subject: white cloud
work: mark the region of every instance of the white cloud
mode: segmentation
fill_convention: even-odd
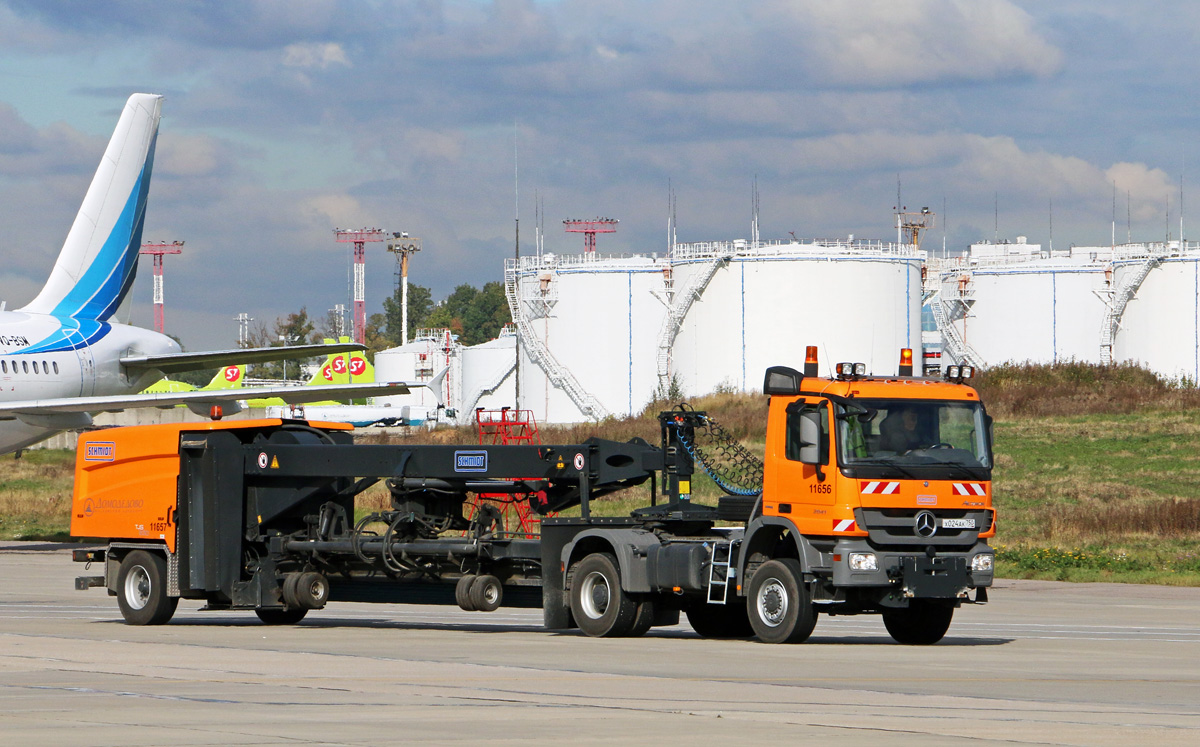
[[[1029,15],[1006,0],[863,0],[844,2],[779,0],[768,5],[768,12],[758,14],[764,26],[773,15],[791,20],[800,36],[796,45],[818,75],[826,76],[833,84],[881,86],[992,80],[1020,76],[1049,76],[1061,67],[1063,54],[1040,35]]]
[[[314,68],[323,70],[335,65],[352,67],[342,46],[337,43],[327,42],[325,43],[314,43],[292,44],[284,48],[282,61],[285,66],[310,69]]]

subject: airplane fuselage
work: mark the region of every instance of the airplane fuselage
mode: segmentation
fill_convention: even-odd
[[[180,347],[172,338],[154,331],[113,322],[100,322],[19,311],[0,311],[0,401],[21,401],[76,397],[131,394],[140,391],[162,377],[158,372],[126,369],[119,363],[122,356],[178,354]],[[31,417],[0,421],[0,453],[23,448],[70,426],[69,422],[56,423],[51,419]]]

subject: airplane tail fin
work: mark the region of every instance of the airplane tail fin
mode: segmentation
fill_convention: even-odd
[[[242,365],[231,365],[220,369],[209,383],[203,387],[203,390],[216,390],[242,388],[246,368]]]
[[[375,383],[374,370],[363,351],[356,351],[348,353],[330,354],[315,376],[307,382],[307,386],[317,386],[339,384]],[[337,341],[347,343],[352,340],[347,336],[343,336]],[[330,338],[324,338],[324,344],[334,344],[334,340]]]
[[[128,99],[115,130],[47,282],[36,298],[22,309],[26,311],[100,321],[106,321],[118,308],[133,284],[141,242],[150,179],[163,96],[151,94],[134,94]]]

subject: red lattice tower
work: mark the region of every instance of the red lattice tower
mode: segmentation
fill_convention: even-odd
[[[169,243],[143,243],[139,254],[153,256],[153,297],[155,321],[155,328],[157,332],[164,333],[165,325],[164,301],[163,266],[163,257],[168,254],[181,254],[181,249],[184,244],[183,240]]]
[[[354,340],[361,344],[365,344],[366,313],[365,308],[365,242],[381,242],[385,240],[385,231],[376,228],[350,229],[343,230],[335,227],[336,242],[341,243],[354,243],[354,279],[353,288]]]
[[[565,232],[581,233],[585,234],[585,253],[594,253],[596,246],[596,233],[615,233],[619,222],[617,219],[597,218],[590,220],[564,220]]]
[[[531,410],[515,410],[507,407],[500,410],[477,409],[475,421],[480,445],[541,444],[540,437],[535,417]],[[482,502],[486,501],[497,508],[502,515],[505,531],[531,538],[540,535],[540,518],[532,506],[534,502],[545,503],[547,498],[543,492],[520,494],[479,494],[476,501],[468,506],[468,519],[472,518]]]

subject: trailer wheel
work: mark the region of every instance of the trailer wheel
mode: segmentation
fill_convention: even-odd
[[[705,638],[748,638],[756,634],[748,616],[745,598],[737,598],[724,605],[709,604],[702,600],[687,607],[686,614],[689,623],[696,633]]]
[[[464,574],[458,581],[455,588],[455,600],[459,607],[466,611],[475,611],[475,607],[471,599],[470,591],[477,576],[473,574]]]
[[[312,571],[301,573],[295,583],[295,597],[299,607],[305,609],[320,609],[324,607],[328,599],[330,588],[328,579],[322,574]]]
[[[816,622],[816,614],[803,582],[802,568],[797,560],[788,558],[767,561],[758,568],[751,579],[747,602],[749,618],[754,632],[761,641],[768,643],[799,643],[807,639],[811,634]]]
[[[271,625],[291,625],[300,622],[306,615],[308,610],[304,608],[289,608],[285,609],[271,608],[261,608],[255,610],[257,616],[264,624]]]
[[[170,620],[178,604],[178,598],[168,596],[166,581],[167,570],[165,560],[160,554],[137,550],[130,553],[122,560],[118,575],[118,603],[123,617],[128,625],[161,625]]]
[[[608,553],[592,553],[573,566],[570,600],[572,613],[578,627],[586,634],[593,637],[618,637],[627,635],[632,631],[637,614],[637,603],[621,589],[619,572],[616,558]]]
[[[909,645],[930,645],[938,642],[944,637],[951,623],[954,611],[953,605],[934,601],[918,599],[910,601],[910,606],[906,608],[884,610],[882,615],[887,632],[899,643]]]
[[[470,587],[469,594],[470,602],[476,611],[490,612],[499,608],[503,597],[503,586],[497,577],[489,574],[476,576]]]

